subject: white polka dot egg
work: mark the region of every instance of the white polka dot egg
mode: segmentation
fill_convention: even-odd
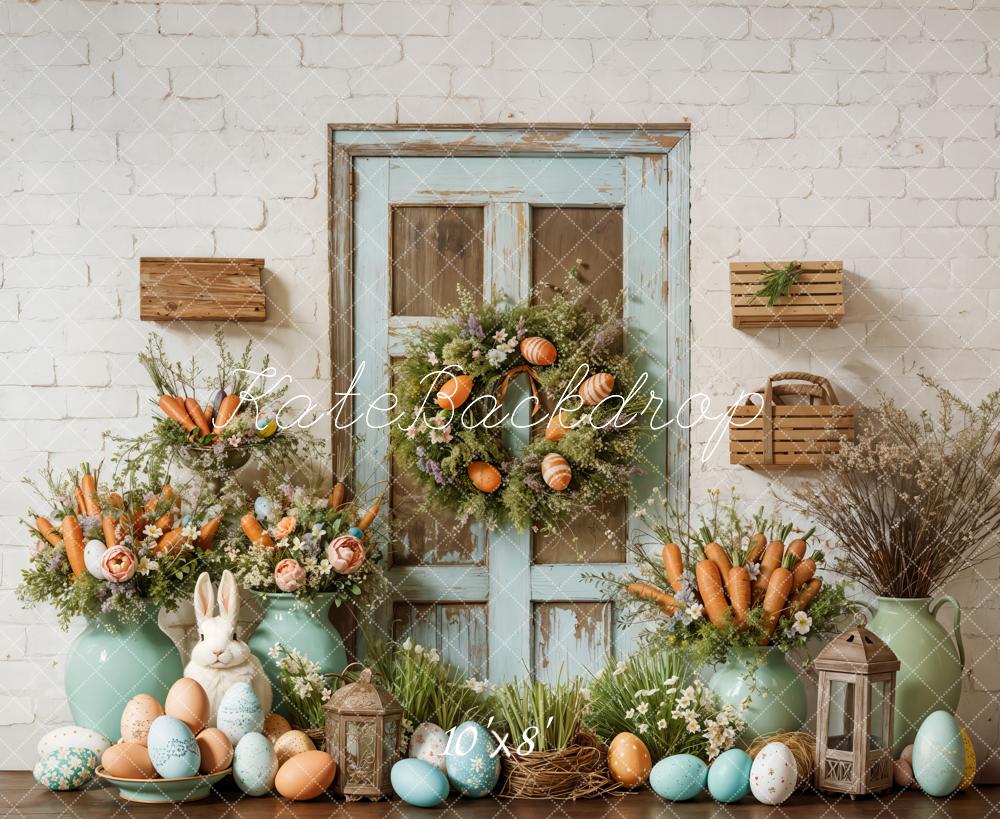
[[[794,791],[797,783],[797,769],[794,757],[788,747],[780,742],[771,742],[764,746],[755,757],[750,772],[750,785],[753,796],[761,803],[769,805],[779,805],[790,797]]]

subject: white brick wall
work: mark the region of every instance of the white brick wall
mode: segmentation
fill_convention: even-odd
[[[37,735],[68,717],[59,686],[67,637],[55,638],[47,611],[22,612],[12,594],[26,551],[17,519],[29,501],[19,477],[48,463],[58,468],[101,455],[103,429],[137,431],[146,425],[150,390],[134,359],[149,327],[137,321],[139,254],[263,255],[269,262],[270,321],[232,331],[266,341],[276,362],[322,400],[329,366],[326,177],[326,123],[374,122],[691,121],[692,131],[693,383],[721,405],[734,392],[781,368],[828,372],[844,397],[873,401],[872,384],[918,406],[921,395],[913,371],[920,365],[973,398],[995,385],[1000,353],[996,316],[1000,302],[1000,219],[997,208],[1000,8],[985,0],[847,0],[796,0],[781,6],[748,1],[658,3],[636,0],[568,3],[446,2],[105,2],[98,0],[12,2],[0,5],[0,413],[4,421],[5,467],[0,480],[0,768],[30,766]],[[850,290],[847,321],[839,330],[738,334],[729,325],[726,270],[729,258],[844,257]],[[963,600],[971,666],[961,708],[981,748],[998,746],[998,562],[951,588]],[[750,496],[766,491],[765,477],[729,468],[722,451],[702,466],[698,450],[708,430],[695,430],[694,492],[736,483]],[[194,325],[166,331],[173,350],[196,350],[212,328]],[[991,760],[985,778],[997,780],[1000,766]]]

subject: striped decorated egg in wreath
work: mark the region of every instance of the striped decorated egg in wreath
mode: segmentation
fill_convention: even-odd
[[[396,462],[424,490],[427,508],[495,526],[507,521],[522,529],[528,526],[553,531],[575,510],[628,495],[639,456],[639,440],[649,424],[641,422],[648,396],[630,397],[629,388],[636,382],[631,358],[620,351],[621,300],[600,304],[596,312],[585,309],[579,292],[545,293],[546,300],[477,303],[462,293],[458,306],[442,314],[438,322],[419,326],[394,366],[396,410],[402,413],[391,424],[391,445]]]

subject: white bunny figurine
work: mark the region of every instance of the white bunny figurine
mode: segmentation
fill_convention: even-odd
[[[213,589],[209,573],[202,573],[198,578],[194,593],[194,605],[198,630],[198,641],[193,647],[190,660],[184,671],[185,676],[194,679],[205,689],[210,703],[209,726],[215,726],[219,705],[224,694],[235,682],[250,682],[265,714],[269,713],[272,705],[272,689],[261,663],[252,653],[247,644],[238,638],[236,628],[239,609],[239,590],[233,573],[226,569],[223,574],[218,593],[219,616],[214,616]]]

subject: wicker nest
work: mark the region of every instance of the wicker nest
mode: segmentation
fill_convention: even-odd
[[[812,734],[802,731],[779,733],[759,738],[752,743],[748,750],[748,754],[754,758],[764,746],[771,742],[781,742],[790,750],[796,763],[797,771],[797,789],[801,789],[810,785],[816,768],[816,740]]]
[[[607,765],[608,749],[590,731],[580,731],[568,747],[553,751],[536,751],[521,755],[516,752],[502,756],[501,796],[513,798],[571,800],[594,797],[618,789],[618,784],[610,776]]]

